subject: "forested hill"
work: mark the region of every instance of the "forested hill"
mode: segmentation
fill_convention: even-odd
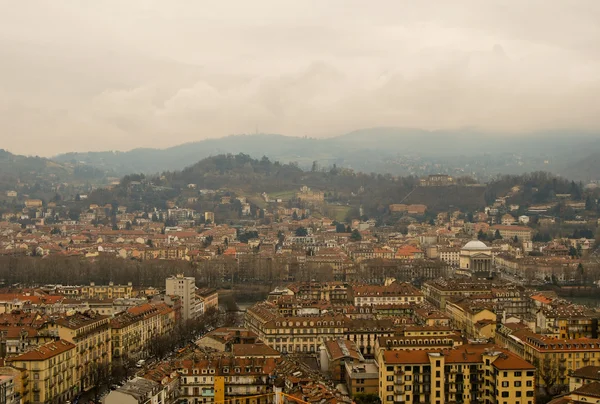
[[[141,175],[130,175],[123,177],[120,184],[111,190],[98,190],[90,195],[90,202],[103,203],[142,204],[148,207],[165,207],[167,200],[182,200],[203,189],[232,191],[236,195],[257,196],[262,193],[275,194],[284,192],[291,196],[303,186],[323,192],[327,203],[356,207],[363,206],[364,211],[371,217],[387,214],[389,205],[395,203],[419,203],[427,205],[431,211],[441,211],[451,209],[460,209],[464,211],[474,211],[492,203],[498,197],[507,195],[516,185],[519,190],[511,194],[509,200],[524,206],[556,200],[556,194],[571,193],[575,199],[585,198],[581,184],[556,177],[548,173],[538,172],[524,175],[499,177],[487,184],[473,185],[469,178],[458,178],[459,186],[419,188],[419,179],[413,176],[397,177],[389,175],[359,173],[348,169],[341,169],[335,166],[321,168],[315,165],[312,170],[302,170],[297,165],[274,162],[266,157],[256,159],[244,154],[233,155],[229,154],[206,158],[181,171],[166,172],[152,177]]]
[[[93,167],[81,164],[59,163],[45,158],[37,157],[31,157],[13,154],[0,148],[0,190],[4,191],[9,190],[13,190],[17,185],[24,186],[28,188],[42,188],[49,184],[55,184],[65,182],[76,182],[95,181],[103,179],[106,175],[103,171]]]

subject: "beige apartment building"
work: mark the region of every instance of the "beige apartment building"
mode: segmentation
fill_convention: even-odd
[[[197,304],[196,303],[196,291],[195,278],[191,277],[185,277],[181,274],[170,277],[166,279],[166,295],[176,295],[181,297],[182,309],[181,308],[182,320],[185,321],[195,318],[197,314],[196,311]]]

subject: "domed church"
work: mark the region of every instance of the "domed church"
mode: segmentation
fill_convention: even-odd
[[[487,246],[486,244],[478,240],[472,240],[462,247],[460,251],[459,262],[459,269],[458,273],[476,278],[487,278],[492,277],[492,248]]]

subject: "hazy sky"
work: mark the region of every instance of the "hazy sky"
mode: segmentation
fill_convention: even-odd
[[[510,132],[555,128],[600,129],[600,0],[474,0],[470,1],[262,0],[219,1],[117,0],[0,0],[0,147],[16,153],[47,155],[70,151],[130,149],[137,147],[163,147],[206,138],[256,131],[289,135],[330,136],[365,127],[394,126],[449,129],[467,127]]]

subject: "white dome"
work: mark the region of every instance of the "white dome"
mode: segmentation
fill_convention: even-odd
[[[465,250],[490,250],[491,248],[489,247],[484,243],[478,240],[473,240],[469,242],[462,248]]]

